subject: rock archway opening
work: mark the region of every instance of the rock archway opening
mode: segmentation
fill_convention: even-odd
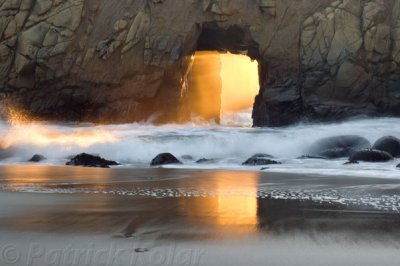
[[[247,123],[250,127],[252,123],[251,117],[251,113],[255,98],[259,91],[259,73],[258,62],[243,54],[233,54],[228,52],[210,51],[197,51],[192,58],[192,65],[191,70],[188,76],[188,99],[192,120],[213,121],[217,123],[237,125]]]

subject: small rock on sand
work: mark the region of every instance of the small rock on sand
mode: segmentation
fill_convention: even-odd
[[[178,160],[175,156],[170,153],[160,153],[162,154],[158,154],[151,162],[151,166],[156,166],[172,164],[182,164],[182,162]]]
[[[99,156],[83,153],[73,157],[70,161],[66,163],[66,165],[73,166],[79,166],[94,167],[109,168],[109,166],[114,166],[119,165],[117,162],[104,159]]]
[[[36,163],[46,160],[46,157],[42,155],[38,154],[36,154],[32,156],[30,160],[29,158],[29,162],[33,162]]]

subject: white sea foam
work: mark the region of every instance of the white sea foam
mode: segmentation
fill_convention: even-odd
[[[0,123],[0,135],[9,141],[11,146],[17,149],[13,157],[0,161],[4,164],[25,162],[35,153],[41,154],[49,159],[43,163],[59,165],[65,164],[68,156],[83,152],[98,154],[108,159],[116,160],[122,163],[124,167],[147,167],[152,158],[162,152],[170,152],[180,158],[185,155],[191,155],[195,160],[183,160],[184,165],[172,167],[224,169],[246,169],[241,163],[255,153],[269,153],[284,164],[271,166],[267,171],[281,172],[310,173],[329,175],[350,175],[370,177],[385,177],[400,178],[400,170],[395,168],[398,161],[386,163],[363,163],[359,165],[342,165],[347,160],[299,160],[295,158],[307,153],[308,146],[319,139],[325,137],[350,134],[359,135],[369,139],[372,143],[382,136],[391,135],[400,137],[400,118],[387,118],[355,120],[341,123],[323,124],[303,124],[282,128],[250,128],[251,113],[248,111],[234,114],[224,114],[222,125],[208,124],[195,124],[155,126],[148,124],[134,124],[99,126],[83,125],[59,125],[49,124],[37,126],[29,125],[15,128],[5,123]],[[216,162],[204,165],[199,165],[194,162],[201,158],[216,159]],[[44,139],[49,135],[51,141],[37,141],[38,136]]]

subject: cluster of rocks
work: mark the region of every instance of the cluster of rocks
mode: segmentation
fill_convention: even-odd
[[[71,166],[76,166],[95,167],[108,168],[111,166],[115,166],[120,164],[114,161],[108,160],[107,160],[96,155],[93,155],[85,153],[83,153],[70,157],[68,163],[67,161],[66,165]],[[36,154],[27,161],[33,163],[38,163],[43,161],[47,159],[44,155]]]
[[[365,138],[355,135],[344,135],[320,139],[312,144],[308,150],[308,154],[302,156],[297,159],[319,159],[324,160],[344,158],[348,158],[347,164],[357,164],[360,162],[388,162],[400,157],[400,139],[393,136],[386,136],[379,139],[373,145]],[[100,156],[83,153],[70,158],[66,165],[73,166],[101,167],[106,168],[120,164],[116,162],[102,158]],[[241,164],[247,166],[255,166],[278,165],[283,163],[276,160],[270,154],[258,153],[252,156]],[[170,153],[160,153],[150,162],[150,166],[175,165],[183,164],[183,162]],[[217,163],[218,159],[211,159],[203,158],[196,161],[197,164],[208,164]],[[28,161],[35,163],[40,162],[47,159],[42,155],[36,154]],[[181,159],[194,161],[193,157],[189,155],[184,155]],[[400,168],[400,164],[396,166]]]
[[[273,160],[273,156],[267,154],[259,153],[252,156],[241,164],[248,166],[254,166],[271,165],[282,164],[280,162]],[[170,153],[161,153],[154,158],[150,164],[152,166],[157,166],[173,164],[184,164],[179,159]],[[211,164],[219,161],[216,159],[211,159],[203,158],[196,161],[197,164]],[[189,160],[194,160],[193,156],[186,155],[181,157],[182,159]]]
[[[298,158],[299,159],[321,159],[326,160],[333,159],[348,158],[348,162],[345,164],[357,164],[360,162],[387,162],[393,160],[397,157],[400,157],[400,139],[392,136],[383,137],[378,140],[372,145],[367,139],[360,136],[352,135],[345,135],[321,139],[314,143],[309,149],[309,153]],[[268,154],[259,153],[252,156],[241,164],[247,166],[261,166],[282,164],[281,162],[274,160],[274,157]],[[184,164],[173,155],[169,153],[163,153],[156,156],[151,162],[151,166],[156,166],[172,164]],[[218,160],[212,159],[207,159],[203,158],[195,162],[199,164],[204,163],[214,163]],[[181,157],[186,160],[193,160],[193,157],[188,155]],[[396,167],[400,168],[400,164]]]
[[[105,159],[97,155],[82,153],[77,155],[68,157],[69,161],[65,164],[68,166],[76,166],[93,167],[108,168],[111,166],[115,166],[120,165],[118,162],[110,160]],[[152,160],[150,164],[151,166],[155,166],[173,164],[181,164],[183,163],[173,155],[169,153],[161,153]],[[35,154],[27,161],[33,163],[38,163],[48,159],[44,156],[39,154]],[[211,162],[212,160],[205,159],[201,159],[196,162],[201,163]],[[184,158],[189,158],[188,156]]]
[[[339,136],[321,139],[312,145],[309,150],[309,155],[305,155],[299,158],[302,159],[310,158],[321,159],[335,159],[348,157],[349,161],[348,163],[358,163],[359,161],[372,162],[385,162],[393,160],[397,157],[400,157],[400,139],[392,136],[386,136],[379,139],[373,145],[366,139],[360,136],[350,135],[346,135],[344,136]]]

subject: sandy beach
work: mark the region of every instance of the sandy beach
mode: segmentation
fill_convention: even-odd
[[[399,213],[400,199],[396,194],[400,185],[400,180],[379,178],[327,177],[311,175],[277,174],[249,171],[153,169],[99,169],[17,165],[0,167],[1,188],[0,199],[1,265],[231,265],[395,265],[400,257],[400,218]]]

